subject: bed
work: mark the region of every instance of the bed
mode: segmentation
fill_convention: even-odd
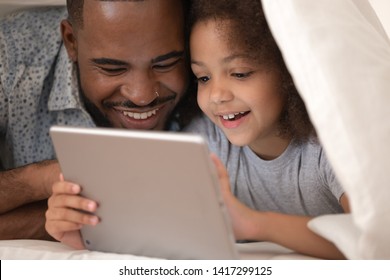
[[[335,171],[349,196],[351,207],[351,214],[321,216],[313,219],[308,225],[312,230],[331,241],[343,252],[348,259],[390,259],[390,207],[388,201],[390,197],[390,165],[387,161],[390,157],[390,108],[390,50],[389,31],[390,5],[387,0],[263,0],[264,8],[272,31],[279,45],[296,84],[306,104],[312,120]],[[75,251],[57,242],[33,240],[2,240],[0,244],[0,259],[146,259],[142,256],[122,255],[85,251]],[[278,245],[267,242],[237,244],[245,259],[313,259],[308,256],[298,254]],[[65,0],[42,1],[22,0],[12,1],[0,0],[1,16],[13,10],[38,5],[63,5]]]
[[[0,259],[7,260],[36,260],[40,259],[49,260],[53,259],[56,260],[147,260],[152,258],[143,256],[139,256],[127,254],[120,254],[108,253],[84,250],[74,250],[61,243],[57,242],[38,240],[5,240],[0,242]],[[247,243],[237,244],[240,258],[244,260],[313,260],[315,258],[297,253],[276,244],[268,242],[256,242],[252,243]]]

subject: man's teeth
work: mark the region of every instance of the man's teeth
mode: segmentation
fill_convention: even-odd
[[[144,120],[149,118],[157,113],[158,109],[153,110],[148,112],[139,113],[127,111],[123,111],[123,115],[127,116],[128,117],[133,118],[137,120]]]
[[[221,117],[225,120],[232,120],[236,118],[236,116],[241,115],[243,115],[247,112],[241,112],[232,114],[224,115]]]

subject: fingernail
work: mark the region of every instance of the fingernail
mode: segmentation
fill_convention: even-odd
[[[79,191],[79,186],[77,185],[72,185],[72,192],[74,193],[78,193]]]
[[[93,202],[88,202],[87,207],[89,211],[94,211],[95,209],[95,203]]]
[[[96,225],[99,221],[98,217],[94,216],[90,218],[90,222],[92,225]]]

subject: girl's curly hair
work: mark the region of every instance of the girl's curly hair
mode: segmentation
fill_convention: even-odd
[[[229,34],[222,34],[226,40],[227,44],[234,48],[238,46],[244,49],[247,54],[260,63],[274,67],[280,71],[282,78],[282,89],[285,100],[285,105],[280,118],[280,135],[283,137],[292,137],[299,141],[306,141],[316,134],[303,101],[298,92],[294,84],[291,76],[285,64],[281,53],[271,33],[262,8],[261,0],[193,0],[192,6],[190,11],[189,30],[195,23],[203,21],[213,20],[222,24],[226,19],[229,23]],[[226,27],[222,30],[226,32]]]

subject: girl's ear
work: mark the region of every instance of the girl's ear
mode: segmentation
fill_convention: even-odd
[[[68,55],[70,59],[74,62],[77,62],[77,42],[75,34],[75,31],[71,23],[67,20],[63,20],[61,23],[61,33],[64,44],[67,50]]]

